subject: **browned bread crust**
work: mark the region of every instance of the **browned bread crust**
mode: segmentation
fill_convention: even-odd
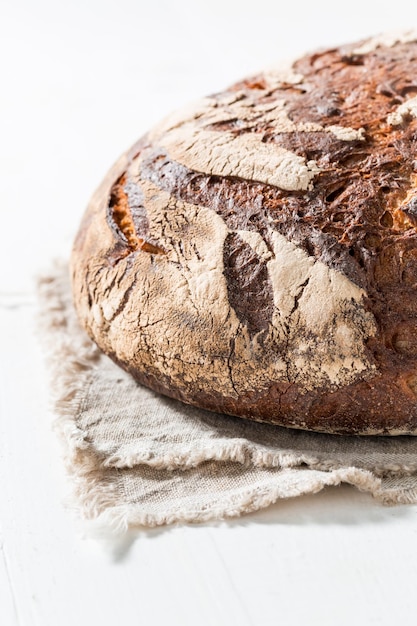
[[[144,384],[164,394],[207,409],[278,424],[332,433],[373,434],[417,434],[417,40],[413,34],[371,40],[307,55],[284,70],[259,74],[169,117],[119,160],[94,196],[84,218],[74,246],[71,268],[75,303],[82,324],[101,349]]]

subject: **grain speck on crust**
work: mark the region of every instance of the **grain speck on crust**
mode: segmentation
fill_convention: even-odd
[[[405,122],[409,118],[417,118],[417,95],[416,97],[411,98],[403,103],[394,111],[388,115],[387,120],[388,124],[394,126],[399,125]]]

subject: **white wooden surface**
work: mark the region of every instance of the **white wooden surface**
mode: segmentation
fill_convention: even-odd
[[[52,432],[45,369],[34,327],[35,301],[33,276],[48,264],[52,257],[66,255],[88,197],[114,159],[151,125],[176,106],[210,92],[275,61],[315,47],[354,39],[383,30],[417,26],[417,10],[405,0],[374,4],[353,0],[347,3],[309,2],[288,3],[215,0],[207,4],[182,0],[163,2],[77,0],[67,3],[44,0],[0,0],[0,158],[1,175],[0,352],[0,626],[50,626],[140,624],[184,626],[363,625],[416,624],[414,607],[417,537],[417,506],[382,508],[366,495],[344,486],[309,497],[281,502],[265,511],[232,522],[156,530],[130,535],[122,540],[82,538],[83,529],[63,502],[67,487],[58,444]]]

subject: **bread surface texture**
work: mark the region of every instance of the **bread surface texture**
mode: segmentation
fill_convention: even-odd
[[[387,35],[306,55],[287,67],[259,74],[170,115],[119,159],[92,198],[74,244],[71,267],[74,302],[82,325],[99,347],[140,382],[161,393],[209,410],[281,425],[330,433],[395,435],[417,433],[417,35],[413,33]]]

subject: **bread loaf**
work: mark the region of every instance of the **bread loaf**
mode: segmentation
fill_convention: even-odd
[[[417,434],[417,36],[408,33],[373,39],[304,56],[284,70],[266,72],[240,82],[165,119],[116,163],[91,201],[75,242],[71,264],[74,299],[81,323],[100,348],[140,382],[161,393],[210,410],[276,424],[331,433],[368,434]]]

